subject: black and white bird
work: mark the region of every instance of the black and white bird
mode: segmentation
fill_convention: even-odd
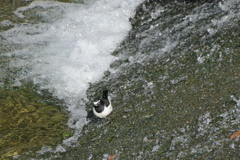
[[[97,117],[102,118],[106,118],[106,116],[108,116],[112,111],[113,110],[112,107],[110,100],[108,98],[108,90],[104,90],[103,92],[102,99],[98,98],[95,98],[93,102],[93,112]]]

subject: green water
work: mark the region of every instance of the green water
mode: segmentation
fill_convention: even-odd
[[[3,159],[29,151],[36,151],[40,150],[43,146],[47,146],[51,148],[62,142],[62,140],[72,135],[72,131],[66,125],[68,117],[67,112],[63,111],[62,107],[58,105],[54,105],[57,101],[53,102],[52,100],[48,99],[48,103],[45,102],[47,99],[40,96],[34,91],[32,87],[27,85],[22,86],[17,88],[12,88],[8,87],[8,89],[0,88],[0,115],[1,119],[0,124],[0,155],[1,159]],[[52,104],[49,104],[51,100]]]

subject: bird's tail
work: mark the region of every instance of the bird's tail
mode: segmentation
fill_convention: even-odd
[[[108,99],[108,90],[104,90],[103,93],[102,98],[104,99]]]

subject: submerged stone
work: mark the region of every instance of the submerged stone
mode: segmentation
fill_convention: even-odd
[[[30,151],[35,151],[39,150],[44,146],[54,147],[61,143],[64,138],[71,136],[71,131],[66,124],[67,122],[67,113],[61,110],[61,107],[57,105],[50,105],[42,102],[42,98],[35,93],[31,87],[27,86],[23,86],[18,89],[6,89],[0,88],[0,145],[0,159],[6,159],[11,157],[17,155]]]

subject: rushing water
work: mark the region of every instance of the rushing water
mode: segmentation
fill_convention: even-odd
[[[71,115],[68,125],[72,128],[76,129],[80,129],[85,123],[86,112],[83,103],[86,98],[86,91],[90,83],[98,81],[103,75],[104,71],[108,70],[110,63],[118,59],[110,54],[117,47],[127,34],[131,27],[130,23],[128,19],[134,15],[134,9],[142,0],[130,2],[120,0],[118,1],[108,1],[102,0],[98,1],[88,1],[88,4],[71,4],[56,2],[44,2],[36,1],[27,6],[18,9],[14,12],[16,16],[23,20],[25,23],[17,24],[12,28],[1,33],[3,48],[8,51],[0,55],[11,58],[9,68],[17,68],[19,76],[15,79],[15,83],[21,83],[21,81],[28,80],[32,81],[42,89],[47,89],[55,96],[65,102]]]
[[[113,153],[141,158],[162,156],[166,158],[189,158],[215,150],[219,151],[217,147],[227,142],[226,138],[219,139],[215,137],[224,137],[216,133],[211,135],[214,131],[222,131],[230,126],[230,122],[237,124],[240,120],[238,114],[239,100],[229,93],[222,92],[213,96],[218,86],[218,81],[214,81],[212,77],[215,73],[223,76],[218,79],[225,80],[220,68],[227,62],[234,66],[237,48],[235,36],[240,35],[234,30],[228,38],[224,39],[220,34],[228,34],[229,28],[237,28],[240,15],[240,4],[239,0],[205,2],[190,2],[186,1],[164,2],[145,1],[137,10],[136,17],[129,19],[135,15],[135,9],[143,1],[137,0],[132,2],[118,0],[114,1],[101,0],[97,1],[90,1],[86,4],[73,4],[54,2],[33,2],[28,6],[16,9],[15,13],[24,23],[14,24],[5,20],[2,25],[9,25],[14,27],[0,34],[3,46],[1,56],[11,60],[7,69],[14,70],[17,76],[13,83],[20,85],[22,81],[30,80],[41,89],[47,89],[55,96],[64,101],[71,115],[68,122],[69,127],[76,129],[75,135],[69,139],[64,141],[65,144],[70,144],[79,138],[81,129],[86,122],[86,113],[84,104],[87,100],[86,93],[90,83],[98,82],[103,76],[105,71],[109,69],[110,75],[105,80],[89,90],[89,95],[95,95],[94,91],[100,91],[102,87],[111,87],[114,104],[118,106],[113,114],[112,127],[121,126],[115,130],[108,126],[99,133],[94,129],[85,130],[85,138],[89,141],[82,145],[78,152],[71,151],[80,157],[77,153],[81,151],[84,157],[107,157],[103,148],[100,156],[94,149],[100,144],[104,147],[104,143],[99,138],[114,134],[109,142],[119,141],[112,146],[105,145]],[[237,104],[229,110],[221,103],[223,109],[217,113],[211,110],[204,112],[206,104],[210,106],[215,104],[210,103],[216,97],[218,102],[227,98]],[[233,73],[229,71],[230,75],[234,75],[233,82],[240,76],[232,68]],[[93,136],[98,142],[88,138],[86,133]],[[206,139],[206,143],[194,142],[198,140]],[[232,42],[232,47],[225,47],[221,47]],[[142,143],[150,146],[144,150]],[[215,71],[211,71],[211,65],[215,67]],[[218,121],[220,116],[224,121]],[[148,124],[147,118],[152,119]],[[194,101],[195,96],[200,99]],[[114,50],[115,57],[111,54]],[[235,144],[230,144],[233,149]],[[112,62],[112,68],[108,67]],[[177,121],[175,117],[179,117],[179,121]],[[211,124],[214,120],[217,124]],[[213,89],[209,92],[207,88]],[[189,114],[189,118],[184,116]],[[184,120],[184,124],[179,123]],[[61,146],[57,149],[61,151]]]

